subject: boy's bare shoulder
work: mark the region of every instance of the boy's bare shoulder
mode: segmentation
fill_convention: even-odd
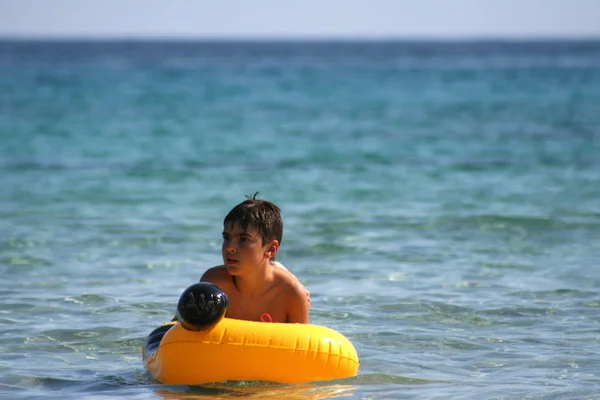
[[[201,282],[209,282],[214,284],[218,286],[223,285],[228,285],[231,281],[231,277],[224,266],[222,265],[220,266],[216,266],[208,269],[204,273],[200,279]]]
[[[280,264],[276,265],[275,272],[280,285],[284,288],[286,295],[297,297],[298,296],[302,297],[306,297],[306,290],[303,284],[298,280],[296,276]]]

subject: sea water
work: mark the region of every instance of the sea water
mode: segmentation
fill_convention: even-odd
[[[529,42],[36,42],[0,42],[0,398],[123,399],[217,398],[498,399],[600,399],[600,41]],[[209,267],[220,263],[222,219],[231,208],[256,191],[281,207],[286,228],[277,259],[295,273],[312,294],[311,322],[336,329],[353,341],[361,360],[358,377],[296,386],[243,382],[194,386],[163,386],[151,380],[142,367],[141,348],[147,333],[173,316],[179,295]]]

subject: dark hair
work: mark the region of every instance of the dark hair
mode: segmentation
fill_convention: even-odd
[[[258,191],[254,195],[245,197],[248,199],[235,206],[226,216],[223,223],[224,226],[240,223],[241,227],[245,230],[252,227],[258,230],[262,238],[262,244],[264,245],[268,242],[275,239],[281,244],[283,231],[283,223],[279,207],[269,201],[257,199]]]

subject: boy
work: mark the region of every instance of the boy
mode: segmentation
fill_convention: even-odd
[[[282,239],[283,224],[279,208],[271,202],[256,199],[258,193],[234,207],[224,219],[222,254],[224,264],[208,269],[199,280],[203,282],[209,282],[217,286],[227,294],[229,302],[226,317],[253,321],[299,323],[309,323],[310,295],[297,278],[282,265],[274,260]]]

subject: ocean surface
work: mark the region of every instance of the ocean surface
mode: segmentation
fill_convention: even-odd
[[[600,399],[600,41],[524,42],[477,41],[469,42],[60,42],[2,41],[0,45],[0,398],[15,399],[351,398],[356,399]],[[282,208],[286,231],[277,259],[297,275],[312,294],[311,322],[338,330],[353,342],[361,361],[358,377],[296,386],[240,381],[199,386],[165,386],[151,380],[143,368],[140,350],[147,334],[173,316],[180,293],[210,267],[219,264],[223,216],[247,195],[256,192]]]

